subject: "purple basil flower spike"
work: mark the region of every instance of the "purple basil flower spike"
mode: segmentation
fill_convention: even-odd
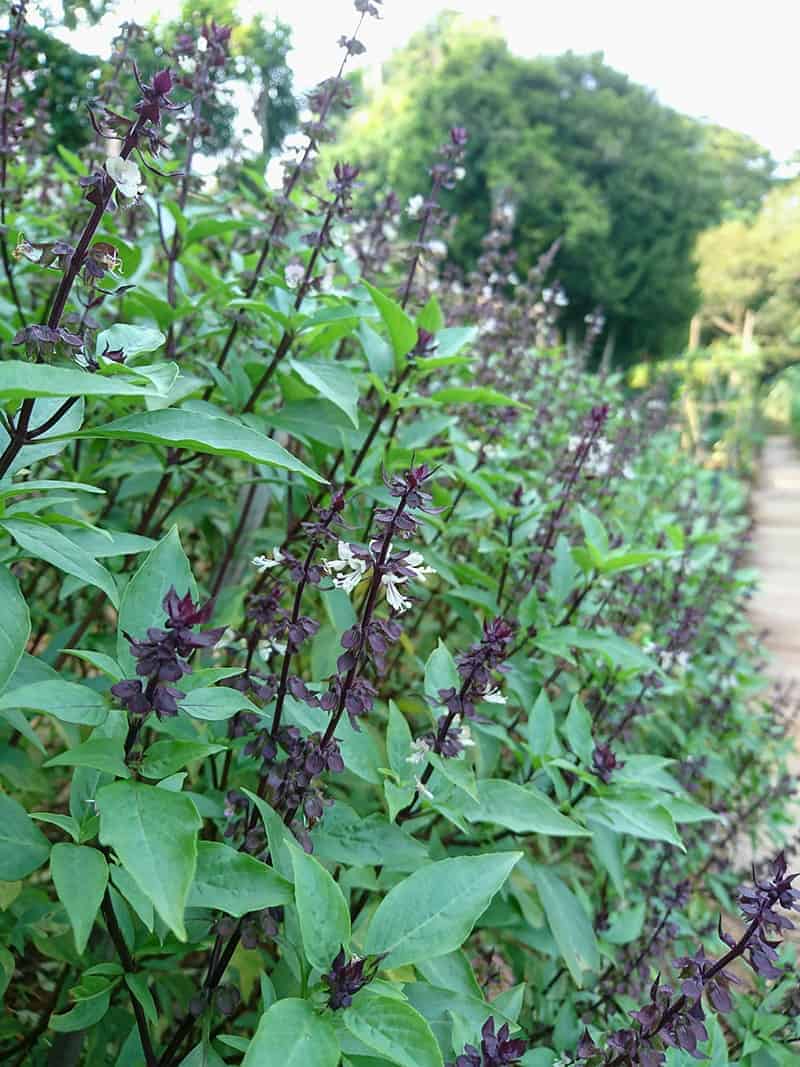
[[[331,970],[321,978],[323,983],[328,989],[328,1006],[333,1010],[349,1007],[356,993],[372,980],[383,957],[363,958],[355,956],[348,962],[345,955],[344,949],[340,949],[331,966]]]
[[[479,1049],[472,1045],[466,1045],[462,1054],[457,1058],[453,1067],[511,1067],[518,1064],[528,1047],[528,1041],[520,1038],[511,1039],[508,1024],[504,1023],[495,1033],[495,1019],[490,1016],[483,1025],[481,1032],[481,1044]]]

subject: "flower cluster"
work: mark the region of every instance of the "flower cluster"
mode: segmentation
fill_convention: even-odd
[[[386,271],[390,264],[393,243],[398,237],[402,205],[396,194],[391,190],[383,198],[367,218],[354,218],[349,228],[348,241],[344,249],[350,257],[358,259],[362,276],[368,279]]]
[[[551,504],[546,519],[540,523],[534,537],[536,549],[529,557],[532,568],[532,583],[545,592],[543,583],[553,562],[552,549],[559,535],[565,531],[569,521],[568,510],[582,476],[594,479],[600,471],[598,464],[602,464],[604,473],[609,453],[604,447],[592,458],[609,416],[609,405],[603,404],[593,406],[583,421],[581,432],[570,436],[558,469],[554,473],[560,484]]]
[[[125,632],[133,657],[137,660],[136,671],[138,678],[122,680],[111,687],[112,694],[117,697],[130,714],[143,717],[153,711],[161,718],[175,716],[178,710],[177,703],[185,694],[170,684],[192,671],[188,659],[196,650],[214,647],[223,632],[223,627],[196,632],[196,628],[208,622],[213,611],[213,602],[209,601],[203,606],[194,603],[189,592],[180,598],[173,585],[164,598],[162,605],[167,617],[164,629],[149,627],[145,639],[134,638]]]
[[[26,353],[33,356],[39,356],[54,349],[55,345],[62,344],[73,350],[81,349],[83,345],[83,339],[66,328],[62,327],[53,328],[43,324],[32,324],[18,331],[13,339],[12,344],[17,345],[25,345]]]
[[[518,1063],[528,1048],[528,1042],[521,1038],[511,1039],[508,1023],[503,1023],[495,1033],[495,1019],[490,1016],[482,1026],[480,1049],[468,1043],[451,1067],[510,1067]]]
[[[197,37],[189,33],[183,33],[177,36],[174,52],[182,61],[181,66],[187,73],[179,82],[187,88],[196,91],[205,89],[205,82],[211,69],[224,67],[227,61],[232,30],[232,26],[218,25],[214,19],[203,24]],[[202,81],[198,84],[198,73],[202,73]]]
[[[425,582],[428,575],[435,573],[434,569],[426,565],[422,555],[414,551],[394,552],[391,543],[388,554],[382,566],[380,585],[390,607],[400,615],[412,606],[412,600],[402,592],[402,588],[411,580]],[[342,541],[338,542],[336,559],[325,561],[323,566],[327,574],[331,576],[334,587],[352,593],[374,568],[383,548],[382,540],[376,539],[367,550],[357,545]]]
[[[396,606],[399,599],[408,600],[398,592],[398,586],[425,573],[415,553],[392,551],[393,538],[411,538],[418,530],[421,521],[412,512],[433,512],[430,495],[423,487],[433,473],[426,465],[409,468],[404,474],[384,479],[390,496],[398,500],[396,506],[376,508],[373,519],[381,529],[367,550],[339,541],[338,558],[322,565],[337,587],[352,590],[365,578],[369,581],[359,621],[344,633],[341,640],[343,652],[337,659],[337,672],[327,680],[327,689],[320,695],[312,692],[299,677],[291,677],[288,682],[290,692],[295,698],[330,712],[330,722],[323,742],[330,741],[343,713],[347,713],[354,728],[358,730],[358,720],[370,712],[377,692],[362,672],[368,658],[372,657],[378,671],[383,669],[386,651],[400,638],[401,628],[394,618],[382,619],[375,614],[380,590],[384,589],[390,606]]]
[[[161,121],[162,111],[176,111],[181,109],[182,105],[176,105],[170,101],[169,96],[175,83],[169,68],[163,69],[155,75],[150,83],[143,82],[137,69],[133,67],[139,89],[143,97],[135,106],[135,111],[153,127],[158,127]]]
[[[3,35],[5,44],[3,60],[0,64],[0,82],[4,90],[0,128],[0,198],[3,202],[7,194],[6,183],[8,162],[18,150],[25,128],[23,98],[15,93],[15,81],[22,80],[23,66],[21,59],[21,48],[26,38],[25,25],[27,0],[20,0],[11,4],[8,10],[9,24]]]
[[[438,701],[448,709],[437,721],[437,730],[414,740],[408,762],[412,764],[422,763],[431,752],[443,758],[455,758],[474,743],[463,721],[466,718],[478,719],[475,704],[481,701],[496,703],[505,702],[496,685],[492,671],[503,671],[503,662],[510,653],[509,647],[515,627],[501,616],[484,622],[482,638],[456,659],[456,669],[463,681],[458,690],[454,687],[438,690]],[[427,786],[434,769],[433,763],[428,761],[422,774],[415,777],[416,790],[414,798],[396,817],[402,822],[413,815],[419,795],[432,799],[432,795]]]
[[[649,1003],[629,1014],[636,1025],[613,1031],[605,1040],[605,1052],[601,1050],[586,1031],[576,1049],[577,1060],[595,1067],[620,1067],[624,1064],[634,1064],[640,1067],[662,1067],[666,1062],[665,1048],[679,1049],[699,1059],[703,1058],[698,1045],[708,1039],[703,1003],[704,997],[716,1011],[725,1014],[733,1008],[729,987],[739,981],[727,967],[737,959],[747,960],[757,975],[767,979],[780,978],[784,972],[775,966],[780,939],[784,932],[794,928],[792,921],[775,909],[800,911],[800,892],[791,886],[798,874],[787,874],[786,856],[781,852],[772,865],[770,876],[763,879],[754,878],[754,886],[740,890],[739,903],[747,927],[738,940],[724,932],[720,923],[719,936],[730,950],[719,960],[710,959],[702,948],[675,960],[680,979],[679,992],[661,982],[660,976],[651,984]]]
[[[610,782],[614,771],[624,767],[624,761],[619,760],[609,744],[605,743],[600,743],[594,749],[592,753],[592,769],[597,776],[606,784]]]
[[[332,801],[324,795],[317,781],[323,772],[340,773],[345,768],[337,742],[333,739],[324,740],[318,733],[303,737],[296,726],[282,727],[275,733],[266,729],[259,732],[245,744],[244,754],[260,761],[259,773],[263,784],[259,791],[287,824],[305,850],[312,852],[309,830],[323,817],[324,809]],[[254,827],[247,798],[234,789],[228,793],[225,814],[229,821],[223,834],[229,838],[243,838],[241,847],[255,855],[267,856],[263,831]],[[295,817],[299,811],[304,816],[303,820]]]
[[[449,710],[439,720],[439,730],[434,748],[437,753],[444,755],[457,755],[464,746],[451,732],[452,723],[457,718],[477,719],[476,704],[483,701],[491,703],[504,703],[492,672],[503,670],[503,662],[509,653],[509,647],[515,631],[513,624],[501,617],[484,622],[482,638],[456,658],[456,667],[463,684],[457,691],[454,686],[438,691],[439,701]]]
[[[348,961],[342,948],[333,961],[329,972],[322,976],[322,983],[328,988],[328,1007],[335,1011],[349,1006],[355,994],[371,982],[377,971],[383,956],[373,957],[369,959],[354,956]]]

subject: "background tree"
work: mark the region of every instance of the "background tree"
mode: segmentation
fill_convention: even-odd
[[[687,324],[698,302],[692,256],[697,234],[720,218],[725,202],[751,206],[772,173],[762,149],[745,138],[710,129],[661,105],[652,93],[606,65],[601,55],[524,59],[512,55],[495,22],[470,23],[447,13],[418,35],[386,65],[382,85],[348,118],[339,152],[361,164],[365,181],[377,192],[390,185],[403,197],[419,191],[417,177],[428,156],[430,143],[452,124],[466,125],[470,135],[465,178],[450,197],[460,222],[453,240],[454,257],[463,264],[473,261],[486,228],[494,190],[509,189],[517,205],[515,243],[523,270],[556,238],[564,237],[556,270],[571,299],[566,325],[581,328],[585,315],[600,303],[606,310],[609,333],[620,356],[667,353],[685,344]]]
[[[86,105],[98,92],[103,64],[97,57],[81,53],[52,35],[48,30],[27,25],[21,47],[22,61],[27,72],[22,93],[28,115],[36,114],[39,134],[43,132],[42,126],[46,124],[46,149],[52,152],[59,143],[76,152],[91,139],[91,130],[86,121]],[[4,62],[8,49],[8,39],[0,33],[0,62]]]
[[[241,21],[234,0],[184,0],[179,17],[159,26],[159,37],[168,51],[182,35],[196,34],[205,22],[232,27],[230,53],[235,80],[232,97],[227,101],[217,103],[208,117],[210,130],[206,145],[207,152],[216,152],[230,144],[234,119],[238,111],[250,104],[253,112],[254,128],[260,138],[260,156],[265,160],[279,147],[287,134],[296,128],[298,112],[293,92],[293,75],[286,58],[292,47],[290,27],[276,18],[271,20],[258,15],[248,22]]]
[[[297,103],[293,94],[293,73],[286,60],[291,47],[291,28],[277,18],[268,22],[259,15],[234,35],[234,44],[238,54],[237,67],[240,62],[247,72],[246,76],[255,91],[254,111],[262,146],[261,153],[265,158],[279,148],[287,134],[296,129],[298,118]]]
[[[722,209],[724,217],[751,217],[758,212],[765,196],[777,182],[776,174],[777,164],[770,152],[744,133],[716,125],[708,125],[706,129],[706,143],[711,171],[716,168],[723,195]]]
[[[759,213],[751,220],[731,219],[703,234],[698,241],[698,277],[702,294],[701,319],[705,341],[720,337],[734,338],[746,345],[755,342],[772,353],[772,362],[784,362],[800,355],[800,179],[770,192]]]
[[[26,77],[26,112],[36,112],[48,125],[47,149],[53,151],[60,144],[76,153],[91,140],[91,129],[85,120],[87,105],[96,98],[101,85],[125,99],[134,89],[131,60],[135,60],[145,75],[152,74],[158,64],[175,60],[171,55],[181,37],[197,35],[205,22],[233,27],[230,50],[236,79],[231,96],[210,106],[202,150],[211,155],[230,147],[235,117],[242,104],[252,103],[255,130],[260,136],[259,156],[266,160],[297,125],[298,109],[293,93],[292,72],[286,60],[291,47],[291,30],[287,24],[258,15],[249,22],[241,22],[233,0],[185,0],[178,17],[159,26],[159,44],[155,43],[151,27],[137,27],[135,35],[120,31],[110,65],[93,56],[87,56],[54,36],[48,22],[40,29],[27,24],[23,55]],[[74,30],[78,24],[78,9],[82,21],[96,22],[112,5],[106,0],[96,0],[90,5],[66,4],[63,24]],[[4,57],[9,43],[0,36],[0,63]]]

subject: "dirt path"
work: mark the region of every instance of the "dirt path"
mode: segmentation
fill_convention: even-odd
[[[767,438],[762,458],[760,479],[753,496],[753,508],[756,526],[753,544],[753,563],[760,572],[760,585],[751,603],[751,616],[756,626],[768,631],[765,644],[772,657],[766,671],[770,677],[786,682],[793,682],[800,697],[800,452],[786,435]],[[800,725],[797,732],[797,753],[792,769],[800,775]]]
[[[756,625],[770,631],[765,643],[773,658],[767,670],[771,676],[787,680],[796,679],[800,685],[800,455],[787,436],[768,438],[763,454],[759,484],[754,494],[753,505],[756,527],[753,545],[753,561],[761,575],[760,587],[751,603],[751,615]]]

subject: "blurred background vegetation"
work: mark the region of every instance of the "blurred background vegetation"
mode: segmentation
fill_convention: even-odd
[[[800,294],[800,179],[790,180],[765,148],[743,133],[687,117],[660,103],[655,94],[605,63],[601,54],[526,58],[513,54],[494,20],[472,21],[448,12],[438,16],[380,68],[351,74],[352,106],[340,124],[338,142],[328,153],[362,166],[362,196],[381,200],[391,188],[403,203],[420,192],[418,177],[430,163],[430,148],[452,124],[469,129],[465,177],[449,195],[457,220],[450,237],[451,254],[465,268],[476,261],[493,206],[501,197],[515,206],[513,245],[521,276],[556,239],[561,240],[556,273],[571,302],[565,310],[563,342],[571,344],[583,334],[585,317],[602,307],[606,326],[596,359],[603,367],[627,368],[632,385],[660,376],[683,394],[687,438],[713,465],[748,465],[764,429],[800,424]],[[58,144],[78,153],[91,133],[82,113],[109,78],[132,78],[131,59],[147,73],[166,61],[180,35],[210,20],[233,27],[232,46],[239,91],[210,115],[201,150],[214,166],[226,165],[219,149],[236,130],[234,155],[265,171],[302,119],[304,102],[291,78],[291,28],[266,14],[243,21],[234,0],[184,0],[176,17],[160,21],[158,47],[149,28],[129,24],[120,32],[111,66],[74,49],[53,35],[45,12],[27,44],[36,68],[27,85],[53,152]],[[101,18],[111,0],[64,0],[64,21],[68,26]]]

